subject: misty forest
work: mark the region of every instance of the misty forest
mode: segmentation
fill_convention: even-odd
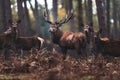
[[[120,22],[120,0],[0,0],[0,80],[120,80]]]

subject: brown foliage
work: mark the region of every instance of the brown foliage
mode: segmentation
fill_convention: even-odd
[[[78,59],[67,57],[66,60],[63,60],[62,55],[58,53],[58,54],[46,51],[41,51],[39,54],[31,56],[26,56],[22,58],[16,57],[11,58],[11,60],[7,61],[2,61],[2,58],[0,61],[1,62],[0,67],[0,73],[5,73],[10,74],[8,73],[16,74],[20,74],[22,73],[29,74],[27,78],[28,80],[30,76],[30,79],[41,80],[72,80],[76,79],[76,80],[80,79],[97,80],[119,80],[120,78],[120,61],[119,63],[120,58],[118,57],[119,58],[112,57],[114,58],[100,56],[95,58],[96,57],[92,57],[88,59],[81,58],[83,59]]]

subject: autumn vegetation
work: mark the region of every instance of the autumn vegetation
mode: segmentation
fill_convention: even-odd
[[[0,0],[0,80],[120,80],[120,9],[120,0],[52,0],[52,8],[49,8],[49,0],[43,0],[44,4],[41,4],[40,0]],[[49,32],[49,30],[54,28],[59,30],[58,35],[54,36],[50,35],[54,32]],[[73,9],[72,18],[68,19],[70,15],[64,16],[69,13]],[[75,51],[68,48],[66,50],[66,46],[75,47]],[[76,51],[81,52],[86,55],[85,57],[80,54],[78,55]],[[47,14],[46,19],[44,19],[44,12]],[[85,48],[80,46],[83,45],[85,40]],[[31,52],[32,48],[38,49],[32,51]],[[78,33],[82,33],[83,37]],[[86,52],[82,52],[84,48]],[[59,35],[63,35],[60,38]],[[40,41],[44,41],[44,45],[42,42]],[[20,19],[20,23],[18,23],[19,21]]]

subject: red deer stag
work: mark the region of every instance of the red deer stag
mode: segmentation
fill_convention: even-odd
[[[63,53],[64,55],[65,53],[64,57],[65,59],[66,54],[68,49],[76,49],[77,53],[80,54],[85,55],[84,50],[85,52],[86,42],[86,37],[84,33],[82,32],[74,32],[76,33],[72,32],[67,32],[60,30],[60,28],[62,25],[63,24],[68,22],[73,16],[73,11],[70,11],[72,12],[67,15],[66,14],[66,18],[62,20],[54,22],[52,22],[48,20],[47,19],[47,14],[44,14],[44,18],[46,22],[50,24],[49,29],[50,34],[51,32],[51,38],[53,43],[59,45],[59,46],[61,49]]]
[[[18,22],[22,22],[21,21],[20,19],[19,21],[15,22],[10,21],[11,25],[12,23],[12,28],[14,28],[13,35],[11,36],[14,36],[14,45],[17,51],[18,49],[25,50],[31,50],[33,48],[40,50],[40,48],[42,47],[44,40],[44,39],[41,38],[36,36],[37,37],[19,37],[18,34],[18,30],[17,29],[18,25],[17,27]]]
[[[1,43],[0,49],[7,48],[10,46],[11,47],[17,50],[19,49],[26,50],[32,50],[30,49],[35,48],[39,50],[40,50],[41,46],[43,45],[44,39],[43,39],[39,37],[19,37],[18,34],[17,28],[17,24],[21,22],[21,20],[16,21],[18,22],[13,22],[10,20],[9,22],[11,23],[11,27],[9,27],[9,28],[6,32],[5,31],[3,35],[0,35],[0,45]]]
[[[98,51],[99,51],[104,55],[118,56],[120,56],[120,40],[112,40],[107,37],[101,38],[100,38],[99,34],[100,36],[100,32],[97,32],[97,34],[95,34],[95,43]]]
[[[6,30],[8,31],[6,31],[2,34],[0,34],[0,49],[4,51],[3,53],[6,60],[9,56],[8,50],[12,48],[14,46],[14,42],[16,38],[15,36],[16,30],[16,25],[21,21],[17,21],[15,25],[14,23],[10,25],[12,26],[8,27],[10,28]],[[9,20],[9,23],[11,23],[11,20]]]

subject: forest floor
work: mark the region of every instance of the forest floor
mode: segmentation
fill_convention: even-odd
[[[87,59],[83,58],[79,59],[76,59],[71,57],[67,57],[66,61],[65,59],[64,61],[63,58],[62,54],[53,53],[49,51],[44,51],[46,52],[39,52],[39,54],[35,55],[35,54],[22,57],[22,58],[15,56],[11,56],[10,60],[4,60],[1,56],[0,59],[0,80],[120,80],[120,57],[109,57],[111,56],[103,57],[104,56],[95,57],[93,56]]]

